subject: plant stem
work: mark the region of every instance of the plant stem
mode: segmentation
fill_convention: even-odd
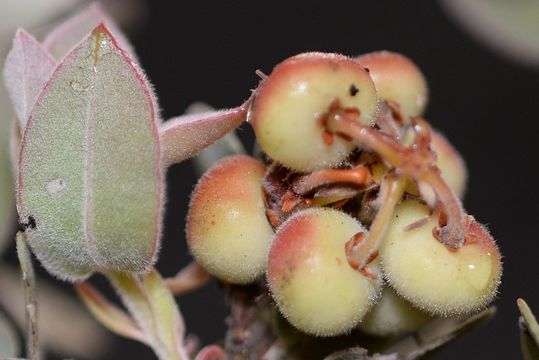
[[[34,269],[32,263],[31,255],[26,245],[26,239],[23,232],[18,232],[16,236],[16,242],[17,254],[21,270],[25,293],[25,312],[27,328],[27,357],[32,360],[39,360],[38,329],[38,306],[35,295],[35,278]]]
[[[140,275],[116,272],[112,272],[105,274],[119,293],[129,311],[146,335],[154,351],[161,360],[185,360],[189,359],[184,343],[184,323],[173,296],[156,270],[154,270],[146,274]]]

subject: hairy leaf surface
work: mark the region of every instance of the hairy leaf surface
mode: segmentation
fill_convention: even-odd
[[[56,65],[56,61],[52,57],[35,38],[20,28],[15,35],[12,47],[6,59],[4,67],[4,75],[5,83],[21,128],[24,129],[30,112],[39,94],[50,77]]]
[[[40,96],[31,114],[23,137],[19,165],[17,202],[21,224],[26,228],[29,244],[47,269],[61,278],[75,280],[84,278],[96,270],[146,271],[153,262],[160,228],[162,180],[156,108],[151,91],[142,73],[121,48],[105,26],[101,24],[58,65]]]
[[[63,59],[69,51],[73,49],[85,36],[101,22],[105,23],[108,29],[122,49],[127,52],[132,60],[136,60],[133,48],[127,39],[119,29],[113,20],[106,14],[101,5],[97,3],[93,3],[87,8],[81,12],[67,20],[55,28],[47,35],[43,41],[43,45],[52,55],[58,61]]]

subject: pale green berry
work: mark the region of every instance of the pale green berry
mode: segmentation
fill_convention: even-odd
[[[397,336],[414,331],[426,324],[432,317],[426,313],[412,306],[408,301],[397,295],[391,287],[385,287],[379,301],[361,322],[359,328],[365,333],[376,336],[383,337]]]
[[[446,316],[466,314],[479,310],[487,305],[495,296],[500,280],[502,268],[500,254],[495,242],[486,229],[469,216],[466,221],[465,238],[464,245],[456,250],[446,247],[433,235],[438,225],[438,219],[430,213],[429,208],[415,201],[406,200],[396,208],[380,250],[380,256],[387,279],[396,292],[417,307],[432,314]]]

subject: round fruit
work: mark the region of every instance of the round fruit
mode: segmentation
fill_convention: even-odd
[[[500,281],[502,268],[499,250],[487,230],[471,217],[466,218],[465,244],[457,249],[449,249],[433,236],[433,231],[438,225],[437,218],[429,212],[429,208],[413,200],[406,200],[395,209],[393,218],[389,225],[380,250],[380,255],[384,271],[390,284],[398,293],[417,307],[432,314],[446,316],[465,314],[476,311],[487,305],[494,297]]]
[[[392,101],[398,104],[401,112],[407,118],[421,115],[423,113],[428,101],[428,89],[426,81],[423,75],[415,63],[408,58],[400,54],[386,51],[379,51],[366,54],[357,58],[360,64],[369,70],[370,75],[373,80],[380,98],[388,101]]]
[[[465,193],[467,178],[467,173],[466,164],[458,152],[447,139],[440,132],[433,131],[431,134],[431,146],[438,156],[437,165],[440,169],[442,178],[446,181],[447,185],[462,199]]]
[[[282,314],[293,325],[304,332],[319,336],[333,336],[345,333],[355,327],[375,302],[379,291],[379,283],[375,280],[366,277],[349,265],[345,251],[345,243],[357,233],[366,231],[363,226],[351,217],[337,210],[324,208],[313,208],[296,213],[285,222],[277,231],[271,245],[268,261],[267,277],[271,292]],[[377,271],[376,265],[372,265],[369,269]]]
[[[401,297],[397,295],[391,287],[385,287],[378,302],[362,321],[359,326],[362,331],[370,335],[384,337],[397,336],[417,330],[433,318],[425,313],[414,307],[408,302]]]
[[[367,71],[355,60],[338,54],[306,53],[288,59],[277,65],[268,78],[263,81],[256,93],[256,99],[251,110],[250,117],[258,142],[267,155],[288,167],[300,171],[311,171],[336,166],[355,148],[353,143],[329,133],[326,128],[335,116],[349,116],[363,124],[369,125],[373,123],[378,103],[375,87]]]
[[[266,217],[262,191],[262,183],[265,170],[263,163],[247,156],[239,155],[221,159],[202,176],[193,193],[187,218],[187,236],[188,244],[195,259],[208,272],[218,278],[232,283],[245,284],[253,281],[264,272],[269,244],[273,231]]]

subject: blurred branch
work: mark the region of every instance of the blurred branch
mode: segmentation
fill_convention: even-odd
[[[38,305],[35,294],[36,285],[35,284],[35,275],[30,252],[26,244],[26,238],[23,232],[17,232],[16,239],[17,254],[20,265],[25,295],[25,304],[26,336],[27,356],[32,360],[36,360],[40,359],[38,329]]]
[[[104,358],[110,344],[111,338],[103,328],[91,317],[80,303],[43,279],[38,277],[37,281],[41,284],[37,290],[40,306],[40,321],[38,325],[41,336],[40,340],[43,347],[56,353],[81,359],[96,358]],[[20,283],[20,276],[17,269],[0,263],[0,303],[13,318],[22,329],[25,321],[24,293]],[[58,321],[66,316],[70,317],[68,321]]]

